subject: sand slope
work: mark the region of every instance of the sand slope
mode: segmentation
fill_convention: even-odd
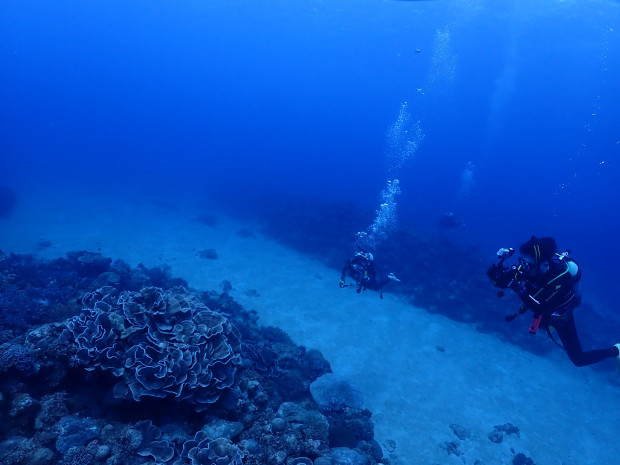
[[[169,205],[138,205],[105,198],[61,197],[47,194],[23,199],[12,217],[0,223],[0,248],[7,252],[34,253],[53,258],[72,250],[86,249],[137,264],[141,262],[148,266],[170,264],[174,275],[186,279],[193,288],[218,290],[224,278],[233,285],[232,295],[244,306],[258,310],[261,325],[277,325],[289,333],[297,343],[320,350],[331,363],[333,371],[350,379],[365,395],[367,407],[374,413],[377,439],[396,464],[493,464],[511,464],[515,453],[524,453],[540,465],[612,465],[620,463],[617,441],[620,430],[620,378],[609,360],[609,371],[602,374],[589,368],[575,369],[559,349],[543,359],[477,331],[472,327],[414,307],[386,290],[382,301],[376,293],[356,294],[353,288],[338,289],[339,272],[261,236],[256,225],[237,222],[206,206],[199,210]],[[487,436],[496,426],[508,423],[520,428],[519,435],[507,435],[502,443],[491,442]],[[214,214],[218,221],[213,227],[196,220],[202,213]],[[217,261],[198,257],[199,250],[216,249]],[[254,232],[254,237],[243,237],[237,233],[242,227]],[[37,249],[41,239],[50,240],[53,247]]]

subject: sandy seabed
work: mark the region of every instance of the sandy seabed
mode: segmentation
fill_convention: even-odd
[[[21,199],[11,218],[0,221],[0,248],[6,252],[35,253],[44,258],[56,258],[74,250],[88,250],[124,260],[132,265],[170,266],[173,274],[186,280],[193,289],[220,290],[224,279],[233,285],[232,296],[245,307],[257,310],[260,324],[277,326],[288,332],[297,344],[320,350],[331,365],[334,372],[349,379],[365,396],[366,407],[374,413],[375,437],[395,465],[476,464],[512,464],[515,453],[523,453],[539,465],[614,465],[620,463],[620,379],[611,360],[605,372],[573,367],[560,349],[543,358],[475,330],[473,326],[428,313],[385,289],[383,301],[375,292],[356,294],[353,288],[339,289],[339,270],[327,268],[324,264],[264,237],[257,225],[231,218],[214,208],[134,203],[102,197],[37,194]],[[487,438],[496,426],[508,423],[519,428],[519,435],[507,435],[500,444]],[[217,260],[200,258],[200,250],[215,249]],[[198,220],[203,215],[212,215],[217,220],[212,227]],[[470,433],[460,440],[453,430]],[[253,236],[238,234],[243,229],[253,232]],[[41,248],[42,240],[49,241],[52,246]]]

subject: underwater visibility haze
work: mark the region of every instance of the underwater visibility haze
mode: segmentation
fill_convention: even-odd
[[[106,1],[94,2],[22,0],[1,2],[0,9],[0,224],[24,198],[38,195],[107,196],[122,204],[129,199],[180,205],[216,203],[240,216],[272,215],[280,203],[288,212],[273,229],[295,228],[294,215],[350,204],[352,222],[343,227],[341,260],[348,258],[356,244],[372,250],[393,239],[399,229],[439,237],[449,250],[453,243],[472,251],[471,256],[449,255],[446,261],[468,274],[485,276],[480,262],[494,263],[499,247],[517,247],[533,235],[555,237],[561,250],[568,248],[583,268],[583,296],[616,323],[620,217],[620,2],[612,0],[426,0],[271,0]],[[304,233],[313,247],[346,221],[340,218]],[[440,231],[440,221],[447,212],[453,214],[458,226]],[[310,357],[305,360],[316,376],[330,370]],[[185,302],[197,313],[204,305],[185,296],[165,298]],[[82,320],[71,328],[76,336],[89,324]],[[129,381],[123,396],[140,396]],[[273,342],[290,343],[284,336],[269,334]],[[319,253],[332,250],[327,242],[312,250]],[[222,355],[233,366],[238,352]],[[202,393],[184,393],[199,404]]]
[[[401,221],[432,228],[442,213],[452,210],[467,223],[467,238],[491,246],[533,234],[555,234],[586,257],[596,253],[590,268],[613,265],[606,257],[613,250],[618,198],[613,188],[619,154],[617,1],[525,2],[446,1],[402,2],[392,0],[271,2],[265,6],[246,1],[181,2],[107,2],[103,4],[27,1],[5,3],[2,7],[2,123],[3,183],[8,185],[81,183],[101,190],[131,185],[135,191],[166,191],[164,195],[195,196],[204,191],[242,198],[249,192],[271,190],[280,195],[298,194],[372,204],[385,184],[393,151],[388,133],[405,101],[410,121],[399,130],[423,133],[423,141],[401,170]],[[600,243],[608,244],[605,253],[595,250]]]

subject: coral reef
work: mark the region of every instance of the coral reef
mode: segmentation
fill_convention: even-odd
[[[186,283],[171,276],[168,268],[130,267],[120,260],[113,262],[100,254],[81,251],[48,262],[24,255],[2,255],[0,262],[0,284],[2,312],[0,326],[0,463],[8,465],[216,465],[282,465],[388,464],[374,438],[371,413],[363,409],[354,389],[339,377],[331,396],[347,395],[347,400],[326,402],[329,408],[320,407],[311,394],[311,385],[332,371],[320,352],[295,345],[289,336],[279,328],[259,326],[256,312],[244,309],[227,294],[233,285],[224,280],[221,292],[200,292],[188,289]]]

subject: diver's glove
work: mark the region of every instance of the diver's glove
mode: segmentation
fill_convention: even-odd
[[[339,287],[342,288],[346,287],[345,286],[345,281],[341,279],[339,283]]]

